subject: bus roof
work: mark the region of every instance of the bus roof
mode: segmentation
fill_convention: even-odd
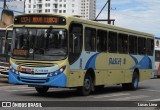
[[[53,14],[39,13],[35,13],[37,14],[34,13],[32,14],[25,14],[17,15],[14,17],[18,16],[27,15],[50,15],[51,16],[52,15],[64,17],[69,20],[69,18],[72,22],[73,21],[86,24],[100,27],[105,28],[107,28],[113,30],[120,31],[128,33],[142,35],[140,36],[154,37],[154,35],[149,33],[137,31],[138,30],[133,30],[125,28],[112,25],[102,23],[95,21],[90,20],[82,18],[79,16],[73,16],[75,15],[71,16],[63,14]]]

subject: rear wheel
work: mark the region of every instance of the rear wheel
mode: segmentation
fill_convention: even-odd
[[[133,82],[129,83],[122,84],[123,89],[128,90],[136,90],[138,87],[139,80],[139,76],[137,72],[135,71],[133,74],[132,81]]]
[[[36,91],[41,94],[43,94],[47,92],[49,88],[50,87],[45,87],[47,86],[43,87],[35,87]]]
[[[93,82],[91,75],[87,74],[86,76],[85,74],[83,86],[78,88],[77,88],[80,95],[86,96],[90,94],[92,90]]]

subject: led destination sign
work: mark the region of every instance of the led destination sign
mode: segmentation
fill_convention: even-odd
[[[15,49],[13,51],[13,55],[18,56],[27,56],[28,54],[28,50]]]
[[[14,22],[16,24],[34,24],[45,25],[46,23],[46,25],[50,24],[59,25],[65,25],[66,23],[66,19],[62,17],[57,16],[53,16],[41,15],[21,15],[23,16],[19,16],[15,17]]]

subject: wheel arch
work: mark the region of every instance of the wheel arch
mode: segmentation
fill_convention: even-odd
[[[95,72],[93,68],[89,68],[86,72],[85,76],[86,75],[91,75],[91,77],[93,81],[94,84],[95,82]]]

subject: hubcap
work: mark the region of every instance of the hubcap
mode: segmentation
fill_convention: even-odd
[[[134,81],[134,87],[137,88],[138,83],[138,79],[136,78]]]
[[[88,90],[90,87],[90,80],[89,79],[85,79],[84,84],[85,89]]]

